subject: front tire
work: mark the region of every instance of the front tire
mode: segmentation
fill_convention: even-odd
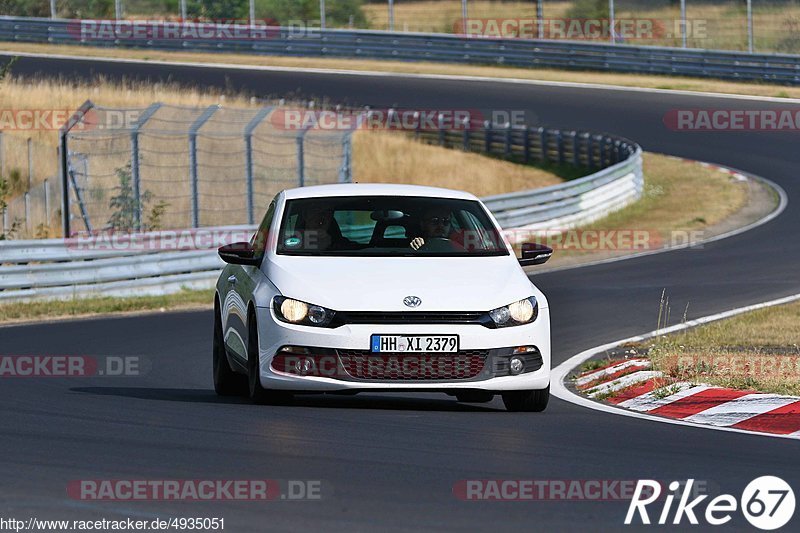
[[[222,396],[231,396],[240,395],[246,388],[246,384],[244,376],[236,373],[232,370],[228,361],[226,351],[224,345],[224,338],[220,313],[218,303],[215,307],[213,342],[213,359],[212,363],[214,388],[217,395]]]
[[[544,389],[521,391],[510,391],[502,393],[503,402],[507,410],[513,412],[541,412],[545,410],[549,402],[550,390],[549,385]]]

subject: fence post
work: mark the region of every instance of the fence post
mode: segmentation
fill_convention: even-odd
[[[45,214],[45,218],[46,224],[45,224],[49,229],[51,220],[50,213],[50,195],[49,180],[45,179],[43,184],[44,192]]]
[[[754,40],[753,19],[752,4],[752,0],[747,0],[747,21],[748,43],[748,49],[749,53],[754,53]]]
[[[30,237],[30,193],[25,191],[24,196],[25,223],[26,236]]]
[[[307,126],[301,130],[296,138],[297,148],[298,181],[298,186],[301,187],[305,186],[305,174],[304,139],[306,133],[310,128],[312,126]]]
[[[69,238],[70,234],[69,184],[70,175],[67,136],[72,127],[83,118],[83,117],[94,105],[89,99],[81,105],[81,106],[60,129],[60,156],[62,199],[62,229],[64,238]]]
[[[5,159],[4,142],[4,136],[2,131],[0,131],[0,177],[4,177],[6,175],[5,170],[6,163]]]
[[[388,0],[388,27],[389,31],[394,31],[394,1],[392,0]]]
[[[488,121],[484,121],[484,151],[487,155],[491,153],[492,143],[492,136],[491,123]]]
[[[338,183],[352,183],[352,167],[351,163],[352,149],[352,132],[347,132],[342,139],[342,163],[339,174]]]
[[[439,113],[437,119],[437,124],[439,132],[439,146],[445,146],[446,142],[446,133],[443,122],[444,120],[444,115],[441,113]]]
[[[162,103],[154,103],[149,106],[138,118],[131,132],[131,170],[132,190],[134,198],[134,227],[133,229],[137,231],[141,229],[142,213],[140,168],[139,145],[139,134],[141,128],[157,110],[161,107]]]
[[[505,123],[505,139],[504,154],[507,159],[511,156],[511,145],[512,127],[510,122]]]
[[[197,168],[197,160],[196,145],[198,131],[220,106],[218,105],[212,105],[205,109],[199,117],[194,122],[191,126],[189,132],[189,148],[190,170],[190,183],[192,198],[192,227],[195,228],[199,227],[199,194]]]
[[[462,150],[466,152],[470,150],[470,119],[465,117],[462,123],[463,128],[462,146]]]
[[[28,190],[32,189],[33,177],[33,163],[32,142],[32,138],[28,136],[27,143],[28,169]]]
[[[245,169],[246,177],[247,199],[248,224],[255,224],[254,190],[254,185],[252,143],[253,132],[259,124],[271,111],[274,108],[270,106],[260,109],[246,127],[244,132],[245,152]]]

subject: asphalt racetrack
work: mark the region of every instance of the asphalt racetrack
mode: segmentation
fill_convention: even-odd
[[[499,399],[484,405],[462,405],[443,395],[420,394],[360,395],[353,397],[302,396],[292,406],[264,407],[215,397],[211,382],[212,312],[173,313],[0,328],[0,350],[5,354],[139,355],[152,362],[152,371],[140,378],[4,380],[0,386],[0,506],[5,516],[51,518],[143,518],[186,516],[224,517],[229,531],[332,530],[370,531],[379,530],[610,531],[623,529],[627,501],[463,502],[453,495],[454,483],[469,479],[630,480],[649,478],[666,481],[697,478],[719,492],[739,495],[748,481],[771,473],[800,488],[797,441],[654,423],[593,411],[553,398],[545,414],[505,412]],[[638,141],[644,149],[723,164],[772,179],[788,192],[790,206],[776,220],[743,234],[706,245],[702,250],[686,250],[534,276],[551,303],[554,366],[586,348],[655,329],[661,292],[665,288],[677,316],[689,302],[688,319],[800,292],[800,226],[797,133],[691,133],[670,131],[662,117],[673,109],[786,109],[796,104],[712,97],[491,82],[168,66],[22,57],[12,70],[16,74],[86,78],[97,74],[154,81],[173,81],[245,90],[259,96],[325,97],[333,102],[383,107],[524,110],[529,123],[616,133]],[[321,480],[323,497],[319,501],[231,502],[90,502],[67,498],[66,487],[72,479],[248,479]],[[739,513],[725,529],[751,527]]]

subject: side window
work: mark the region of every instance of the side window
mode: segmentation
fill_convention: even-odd
[[[270,204],[264,217],[259,227],[251,240],[251,244],[256,253],[262,256],[265,254],[270,229],[274,216],[276,205],[277,196]]]

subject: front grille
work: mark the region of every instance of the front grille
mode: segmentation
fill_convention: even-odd
[[[411,353],[386,353],[374,354],[368,351],[358,350],[336,350],[344,371],[354,379],[397,381],[431,381],[472,379],[479,375],[484,368],[489,350],[467,350],[451,354]]]
[[[349,311],[345,312],[337,312],[334,319],[342,324],[477,324],[492,328],[493,324],[487,313],[483,312],[376,312]]]

